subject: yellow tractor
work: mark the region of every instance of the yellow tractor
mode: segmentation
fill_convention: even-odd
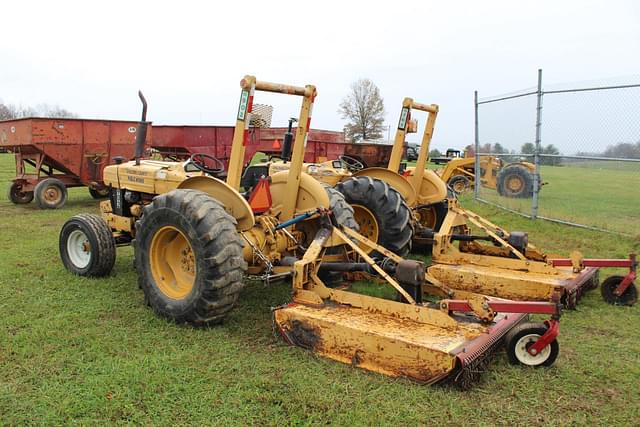
[[[524,301],[547,301],[562,302],[567,308],[574,308],[584,292],[598,286],[598,268],[588,266],[580,253],[571,255],[570,268],[554,266],[551,257],[529,243],[527,233],[518,231],[509,232],[474,213],[462,208],[454,197],[447,199],[447,189],[444,183],[433,171],[425,169],[430,144],[439,107],[435,104],[427,105],[404,98],[393,149],[388,168],[369,168],[356,171],[353,176],[340,182],[336,187],[354,209],[355,218],[362,234],[371,240],[380,242],[380,235],[385,228],[383,215],[377,215],[371,209],[380,198],[373,189],[378,182],[398,191],[405,203],[399,202],[400,206],[408,206],[412,212],[407,227],[413,235],[413,242],[426,247],[432,246],[432,265],[428,267],[429,280],[453,289]],[[416,166],[406,168],[399,174],[406,134],[415,130],[416,124],[411,118],[413,109],[428,113]],[[316,178],[322,180],[324,176],[315,174]]]
[[[405,256],[411,251],[413,243],[424,244],[425,240],[418,237],[423,233],[438,229],[446,214],[447,187],[433,171],[425,170],[426,158],[421,149],[414,173],[409,177],[399,173],[404,147],[405,134],[416,132],[417,124],[410,117],[410,108],[426,111],[429,115],[422,144],[428,146],[434,127],[439,106],[415,103],[409,98],[405,98],[401,118],[389,163],[387,168],[376,167],[366,168],[358,160],[345,156],[318,164],[304,164],[304,170],[318,180],[328,185],[334,185],[352,207],[362,235],[401,256]],[[247,185],[257,176],[266,176],[278,171],[288,170],[290,166],[285,143],[283,147],[282,160],[251,166],[245,173]]]
[[[104,179],[110,190],[109,199],[101,203],[101,215],[80,214],[73,217],[62,226],[59,245],[62,262],[69,271],[80,276],[107,276],[114,265],[116,246],[133,244],[138,282],[154,312],[173,321],[201,326],[220,323],[231,312],[242,290],[245,273],[268,279],[293,276],[292,302],[273,310],[275,330],[288,342],[342,362],[387,375],[408,377],[428,384],[447,378],[465,388],[473,384],[484,366],[487,355],[504,341],[511,361],[532,366],[548,366],[556,360],[559,310],[555,304],[521,303],[487,298],[477,294],[453,291],[435,281],[428,283],[423,263],[403,259],[357,233],[353,213],[340,194],[302,172],[304,148],[317,89],[311,85],[301,87],[257,81],[252,75],[241,79],[241,95],[226,183],[212,176],[212,159],[198,153],[185,162],[140,160],[146,128],[146,103],[143,97],[143,117],[136,140],[135,161],[118,160],[118,164],[105,168]],[[248,195],[239,192],[241,171],[255,90],[295,95],[303,98],[290,169],[261,180]],[[383,299],[327,286],[321,278],[327,273],[368,272],[398,293],[402,302]],[[430,288],[447,296],[434,304],[422,301],[423,293]],[[545,324],[527,322],[525,313],[543,313],[553,316]],[[381,255],[373,260],[362,247]]]
[[[505,165],[502,159],[492,156],[480,156],[480,176],[482,187],[497,190],[499,195],[512,198],[529,198],[533,196],[535,165],[526,161],[513,162]],[[445,157],[433,158],[431,162],[446,165],[442,168],[435,171],[451,189],[458,194],[463,193],[474,187],[475,175],[475,157],[461,156],[460,150],[448,149]]]

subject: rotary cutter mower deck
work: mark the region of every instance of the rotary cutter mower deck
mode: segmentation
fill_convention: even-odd
[[[82,276],[106,276],[114,265],[116,245],[134,245],[136,271],[147,302],[157,314],[177,322],[203,326],[219,323],[231,312],[241,292],[245,273],[267,277],[291,275],[293,282],[293,302],[273,310],[275,330],[288,341],[330,358],[384,374],[407,377],[430,384],[448,378],[466,388],[474,382],[493,349],[506,342],[511,361],[538,366],[551,365],[558,355],[559,306],[553,303],[519,302],[491,299],[470,293],[453,293],[437,283],[425,283],[424,264],[403,259],[357,233],[353,213],[340,194],[301,172],[305,141],[316,91],[314,86],[297,87],[256,81],[251,75],[241,81],[242,91],[226,183],[207,174],[206,156],[196,156],[185,162],[167,162],[140,160],[141,149],[136,151],[136,160],[105,167],[104,180],[110,189],[110,199],[101,204],[102,215],[77,215],[65,223],[60,234],[60,255],[67,270]],[[303,97],[298,130],[294,143],[291,168],[262,181],[247,198],[238,191],[254,91],[283,93]],[[339,273],[347,271],[362,271],[377,275],[383,283],[394,288],[404,302],[393,301],[328,287],[320,278],[325,273]],[[438,293],[467,297],[441,300],[434,304],[421,301],[426,288],[434,288]],[[527,312],[551,316],[545,324],[526,322]],[[136,145],[141,148],[146,124],[144,112]],[[370,258],[362,246],[381,255],[376,259]]]
[[[391,158],[387,169],[373,168],[360,170],[356,176],[371,176],[386,181],[401,194],[412,211],[414,232],[413,239],[414,244],[432,247],[432,264],[428,269],[428,280],[442,283],[452,289],[523,301],[543,301],[562,302],[567,308],[574,308],[583,293],[598,286],[598,268],[608,266],[629,267],[631,272],[626,276],[613,276],[602,283],[602,295],[610,303],[632,305],[637,299],[637,290],[633,282],[634,260],[585,260],[580,253],[574,252],[570,258],[553,260],[542,251],[529,243],[527,232],[509,232],[478,215],[461,207],[455,197],[447,197],[446,186],[433,172],[425,169],[439,107],[433,103],[429,105],[418,103],[410,98],[404,98]],[[402,173],[406,181],[399,181],[401,167],[400,162],[406,134],[413,130],[412,110],[427,112],[428,116],[422,138],[421,146],[415,167],[405,168]],[[347,192],[347,201],[353,200]]]

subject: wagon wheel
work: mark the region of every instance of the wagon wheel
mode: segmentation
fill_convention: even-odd
[[[39,182],[34,189],[34,193],[35,199],[41,209],[56,209],[61,207],[66,203],[67,197],[67,189],[63,182],[55,178],[48,178]]]
[[[9,190],[9,198],[13,204],[26,204],[30,203],[33,199],[34,195],[33,191],[22,191],[22,184],[18,182],[13,182]]]

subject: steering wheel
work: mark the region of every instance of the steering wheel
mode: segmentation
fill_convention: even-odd
[[[341,155],[338,159],[344,163],[349,171],[350,171],[356,172],[365,168],[364,164],[358,160],[352,157],[345,155]]]
[[[220,160],[212,156],[205,153],[195,153],[190,156],[189,161],[195,167],[199,170],[213,175],[218,174],[224,172],[224,163]],[[213,162],[214,168],[207,165],[208,161]]]

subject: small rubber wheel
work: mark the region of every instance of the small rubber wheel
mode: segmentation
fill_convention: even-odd
[[[547,331],[547,326],[542,323],[525,322],[515,327],[507,333],[505,338],[507,353],[510,363],[535,367],[550,366],[554,363],[558,356],[559,352],[559,343],[555,340],[545,347],[541,352],[536,355],[531,355],[527,350],[532,345]]]
[[[9,189],[9,198],[13,204],[28,204],[34,199],[34,195],[33,191],[27,192],[22,191],[22,184],[19,182],[13,182]]]
[[[93,199],[103,199],[109,196],[110,191],[108,187],[106,187],[99,189],[95,189],[89,188],[89,192]]]
[[[34,190],[35,199],[39,207],[45,209],[56,209],[62,207],[66,202],[68,196],[66,186],[59,180],[55,178],[46,178],[37,184]]]
[[[63,226],[59,238],[59,250],[62,261],[66,269],[79,276],[100,277],[108,275],[111,271],[115,262],[116,252],[115,242],[110,228],[101,216],[91,214],[80,214],[70,218]]]
[[[632,306],[637,302],[638,294],[636,285],[632,283],[628,286],[623,294],[619,296],[614,293],[619,284],[624,280],[624,276],[615,275],[609,277],[602,282],[601,287],[601,293],[604,300],[608,303],[614,305],[619,305]]]
[[[466,192],[471,188],[471,184],[470,180],[466,177],[462,175],[457,175],[451,178],[450,178],[447,184],[456,194],[462,194]]]
[[[189,323],[195,326],[207,326],[222,322],[235,305],[243,286],[243,280],[247,265],[243,256],[243,241],[236,229],[236,220],[228,214],[220,203],[204,192],[193,190],[179,189],[155,197],[152,203],[146,206],[141,219],[136,223],[135,256],[139,282],[147,302],[157,314],[178,323]]]

